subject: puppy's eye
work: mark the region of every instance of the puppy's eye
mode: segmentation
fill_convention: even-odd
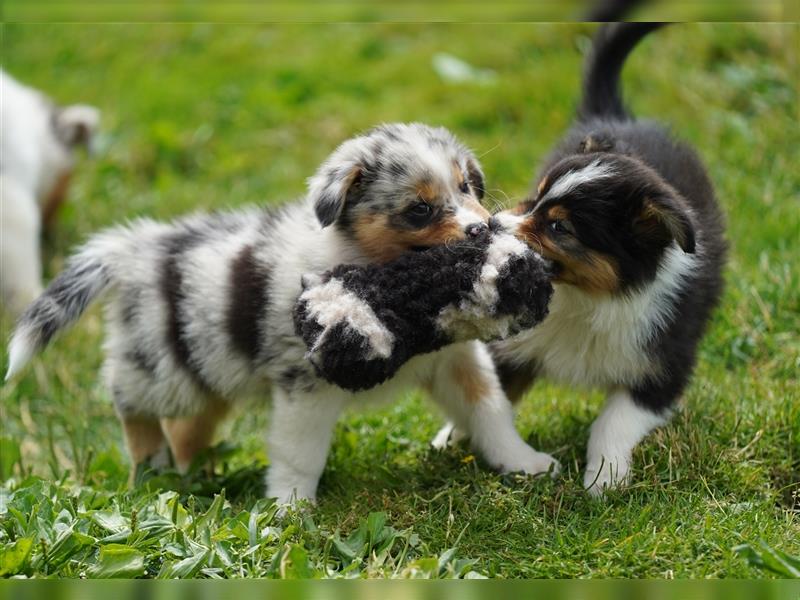
[[[467,181],[465,180],[460,184],[459,189],[460,192],[465,194],[469,193],[469,185]]]
[[[419,201],[412,205],[407,211],[408,215],[418,218],[424,218],[430,215],[432,211],[432,207],[427,203],[423,201]]]
[[[419,200],[408,208],[405,210],[405,219],[414,227],[423,227],[427,225],[433,216],[433,207],[426,202]]]
[[[566,234],[570,235],[574,235],[574,231],[571,225],[567,221],[559,220],[554,220],[549,225],[549,229],[554,233],[561,235]]]

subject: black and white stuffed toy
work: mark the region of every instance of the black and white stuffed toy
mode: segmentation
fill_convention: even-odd
[[[295,329],[308,347],[307,357],[322,377],[342,388],[354,391],[369,389],[392,377],[399,368],[413,356],[434,351],[451,343],[475,339],[486,341],[504,338],[534,326],[545,318],[552,293],[551,274],[545,260],[511,234],[487,233],[479,237],[406,254],[393,261],[380,265],[341,265],[320,276],[306,275],[294,312]]]

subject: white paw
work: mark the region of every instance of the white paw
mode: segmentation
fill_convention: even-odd
[[[299,477],[294,474],[290,475],[286,473],[282,478],[281,473],[280,465],[273,465],[270,471],[268,471],[266,481],[266,497],[270,497],[275,498],[278,505],[285,506],[296,506],[305,502],[312,504],[316,504],[316,491],[318,480],[314,478]]]
[[[436,450],[440,451],[456,445],[467,437],[465,432],[457,428],[452,423],[448,423],[441,428],[431,442],[431,446]]]
[[[498,468],[502,473],[523,472],[528,475],[538,475],[548,473],[554,478],[560,472],[561,468],[559,461],[550,455],[542,452],[538,452],[529,446],[525,445],[523,449],[519,451],[513,456],[501,462]]]
[[[295,489],[278,489],[274,490],[268,490],[266,496],[276,498],[276,504],[280,507],[277,513],[278,517],[284,517],[289,509],[296,510],[315,505],[316,501],[315,495],[298,495]]]
[[[624,457],[616,457],[607,461],[604,457],[600,460],[591,460],[587,467],[584,477],[584,486],[592,497],[598,498],[602,497],[607,490],[615,488],[623,484],[627,481],[629,473],[629,461]]]

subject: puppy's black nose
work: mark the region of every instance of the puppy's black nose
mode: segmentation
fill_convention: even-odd
[[[484,233],[484,232],[488,231],[489,227],[486,223],[482,222],[476,222],[466,226],[465,231],[466,234],[471,237],[477,237]]]

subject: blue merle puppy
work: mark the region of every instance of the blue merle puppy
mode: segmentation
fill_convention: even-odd
[[[273,211],[257,208],[235,212],[194,215],[167,224],[144,219],[94,235],[69,261],[67,267],[21,317],[10,344],[9,378],[17,372],[62,329],[75,321],[92,301],[105,292],[107,327],[105,377],[124,429],[132,463],[162,464],[172,457],[179,469],[186,469],[200,450],[211,444],[217,425],[239,398],[253,395],[272,396],[273,408],[268,439],[270,462],[266,493],[284,503],[299,499],[314,500],[337,417],[346,406],[381,398],[394,398],[405,387],[423,385],[452,420],[470,434],[475,448],[492,468],[535,474],[555,469],[555,461],[525,444],[513,426],[513,410],[503,391],[487,349],[479,342],[460,343],[410,360],[391,379],[367,391],[353,393],[320,379],[305,356],[307,346],[294,330],[292,314],[304,274],[323,273],[338,264],[386,263],[403,253],[483,235],[490,215],[479,203],[484,193],[483,175],[475,156],[446,130],[414,123],[383,125],[341,144],[310,179],[306,198]]]

